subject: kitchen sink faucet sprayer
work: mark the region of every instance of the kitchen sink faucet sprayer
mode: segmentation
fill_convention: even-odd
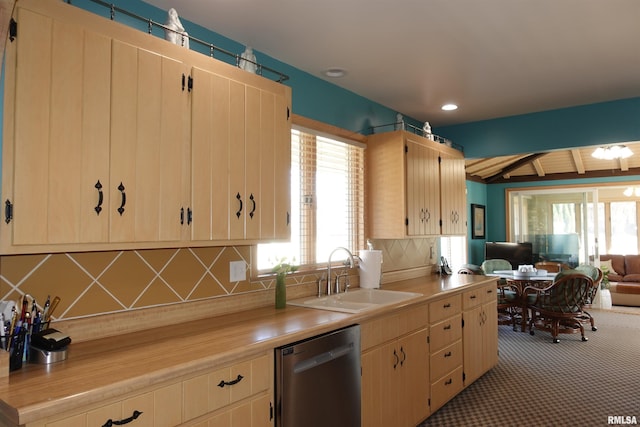
[[[332,257],[335,252],[340,250],[344,251],[348,254],[349,260],[349,268],[355,268],[355,261],[354,256],[347,248],[343,247],[338,247],[332,251],[329,256],[327,272],[327,295],[331,295],[332,293],[331,287],[332,283],[331,274],[331,263]],[[339,279],[340,278],[336,277],[335,288],[335,293],[340,293]],[[347,263],[345,260],[345,267]]]

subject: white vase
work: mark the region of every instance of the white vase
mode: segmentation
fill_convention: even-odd
[[[609,289],[601,289],[597,292],[592,305],[594,308],[609,309],[613,308],[612,307],[611,294]]]

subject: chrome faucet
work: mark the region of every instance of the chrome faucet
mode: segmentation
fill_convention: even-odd
[[[355,260],[353,255],[347,248],[343,247],[338,247],[331,252],[329,256],[327,271],[327,295],[331,295],[332,291],[331,262],[333,254],[337,251],[341,250],[345,251],[348,255],[349,259],[348,263],[350,268],[355,268]],[[339,276],[337,276],[335,283],[335,293],[340,293]],[[348,264],[345,260],[345,266]]]

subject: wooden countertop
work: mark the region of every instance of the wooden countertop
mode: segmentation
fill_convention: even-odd
[[[18,425],[28,423],[59,413],[75,410],[187,375],[197,374],[273,348],[366,320],[406,306],[422,303],[438,297],[487,283],[496,278],[468,275],[454,275],[449,277],[429,276],[388,284],[383,288],[421,293],[422,297],[356,314],[350,314],[289,306],[278,311],[271,306],[222,316],[103,339],[72,344],[66,361],[45,365],[29,364],[0,381],[0,425],[4,421]]]

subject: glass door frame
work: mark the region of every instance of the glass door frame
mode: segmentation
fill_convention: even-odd
[[[579,237],[579,251],[578,255],[579,263],[589,263],[599,266],[599,259],[598,238],[599,234],[598,207],[598,191],[597,186],[565,186],[561,187],[544,187],[514,188],[506,189],[506,234],[510,242],[517,242],[518,237],[523,235],[522,231],[527,229],[524,220],[523,203],[517,203],[518,211],[514,212],[514,201],[517,196],[521,201],[523,196],[554,194],[558,195],[572,193],[582,195],[580,204],[582,208],[580,212],[579,230],[577,230]],[[593,231],[589,232],[590,224]]]

